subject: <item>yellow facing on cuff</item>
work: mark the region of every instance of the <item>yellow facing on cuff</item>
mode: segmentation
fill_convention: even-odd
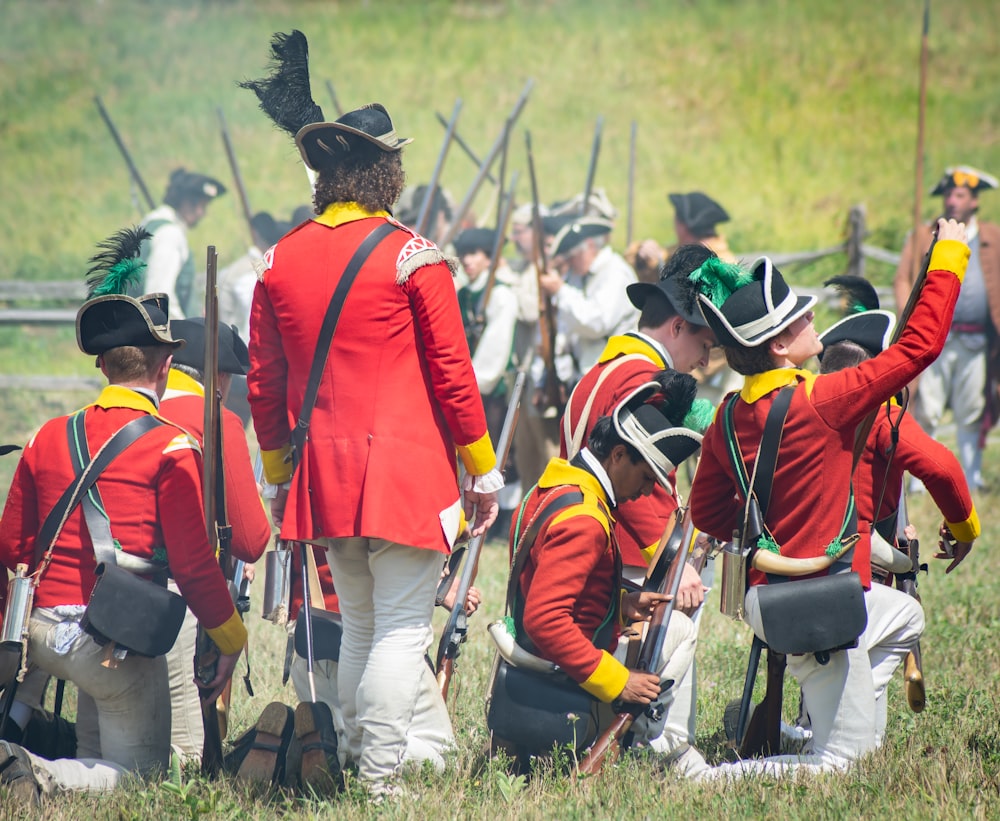
[[[468,445],[461,445],[457,447],[458,452],[468,473],[476,476],[486,474],[496,466],[496,456],[488,432],[478,440]]]
[[[970,542],[979,537],[981,533],[981,526],[977,511],[974,505],[968,519],[963,522],[957,523],[947,522],[947,525],[954,537],[959,541]]]
[[[602,658],[595,670],[580,686],[589,693],[604,702],[608,704],[621,694],[628,680],[629,674],[628,669],[607,652],[602,650]]]
[[[261,457],[265,478],[268,483],[278,485],[290,481],[292,474],[292,465],[289,456],[291,449],[291,445],[286,445],[280,449],[269,451],[261,450]]]
[[[953,272],[962,283],[970,255],[970,250],[967,244],[954,240],[940,240],[935,243],[928,269],[929,271],[940,270],[947,270]]]
[[[206,631],[223,654],[231,655],[242,650],[246,643],[248,634],[244,625],[239,615],[234,608],[232,615],[221,625]]]

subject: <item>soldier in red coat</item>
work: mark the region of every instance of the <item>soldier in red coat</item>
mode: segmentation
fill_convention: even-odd
[[[431,618],[441,567],[458,533],[463,504],[456,469],[457,459],[465,466],[464,503],[474,534],[485,530],[497,515],[496,491],[502,486],[465,338],[452,277],[452,264],[433,243],[393,220],[389,211],[404,186],[400,149],[410,141],[399,137],[385,108],[374,102],[327,123],[312,100],[300,101],[307,117],[275,117],[294,135],[305,164],[317,174],[314,201],[317,216],[290,233],[267,252],[254,299],[251,318],[249,400],[268,482],[282,485],[271,508],[285,539],[324,544],[337,588],[345,628],[337,678],[345,725],[341,756],[357,763],[360,776],[374,796],[394,791],[391,781],[407,760],[443,766],[443,752],[453,739],[447,712],[424,655],[432,639]],[[320,382],[308,434],[293,470],[288,439],[300,412],[325,313],[350,261],[367,237],[380,228],[387,232],[364,259],[348,291]],[[288,113],[288,72],[307,63],[304,35],[276,35],[271,45],[282,67],[269,79],[251,84],[266,111]],[[308,81],[300,76],[294,87],[308,89]]]
[[[729,365],[746,377],[742,390],[726,400],[733,403],[732,434],[727,434],[721,412],[705,434],[701,461],[690,498],[694,524],[719,539],[729,538],[746,504],[730,460],[740,458],[752,471],[771,405],[785,385],[794,388],[782,430],[764,524],[773,540],[767,547],[785,561],[829,556],[834,543],[849,544],[854,533],[850,519],[853,439],[856,425],[909,382],[941,351],[968,257],[964,225],[942,221],[928,276],[913,314],[897,343],[856,367],[818,377],[801,366],[822,349],[809,311],[816,298],[797,297],[768,259],[759,260],[750,272],[711,261],[690,276],[707,319],[724,347]],[[923,629],[923,613],[915,600],[885,586],[877,584],[864,594],[868,623],[855,648],[832,653],[825,665],[812,654],[788,656],[788,667],[803,689],[803,706],[813,729],[813,752],[806,757],[737,764],[741,771],[757,768],[778,772],[788,763],[840,769],[881,742],[880,707],[888,681]],[[757,635],[766,642],[758,601],[759,586],[769,582],[765,572],[751,568],[745,616]],[[866,522],[858,521],[852,564],[867,589],[870,585],[870,543]]]
[[[232,528],[231,549],[234,558],[252,565],[261,557],[270,538],[270,527],[257,488],[243,424],[236,413],[222,407],[222,425],[224,464],[220,481],[225,481],[227,518]],[[171,320],[170,334],[186,343],[173,357],[161,406],[161,414],[185,429],[199,442],[204,442],[204,424],[205,402],[203,380],[206,335],[204,318]],[[204,732],[197,686],[190,676],[191,660],[195,657],[196,621],[189,610],[177,641],[167,656],[171,697],[171,745],[187,759],[200,760],[204,744]],[[248,366],[247,348],[233,328],[219,324],[219,386],[224,399],[233,375],[244,375]]]
[[[106,790],[114,788],[128,772],[151,774],[167,767],[170,723],[166,659],[119,653],[113,640],[100,645],[80,625],[95,583],[95,544],[82,504],[70,511],[47,557],[49,545],[38,543],[39,530],[66,490],[76,481],[75,454],[83,450],[79,436],[70,440],[66,416],[47,422],[28,444],[18,465],[0,524],[0,562],[11,571],[21,562],[40,573],[29,629],[28,658],[48,674],[73,681],[78,686],[77,755],[82,758],[47,761],[7,742],[0,743],[0,781],[21,797],[31,800],[58,789]],[[112,537],[122,556],[115,563],[143,574],[157,574],[168,568],[182,594],[221,651],[216,678],[207,686],[214,699],[231,674],[247,637],[208,541],[201,489],[201,458],[198,443],[184,430],[159,416],[158,404],[165,387],[172,354],[181,343],[169,336],[166,297],[157,294],[139,299],[113,294],[90,299],[77,314],[77,340],[82,351],[94,357],[110,383],[96,401],[81,411],[88,453],[93,454],[128,422],[150,416],[162,420],[104,468],[95,486],[99,494],[93,504],[106,515]]]

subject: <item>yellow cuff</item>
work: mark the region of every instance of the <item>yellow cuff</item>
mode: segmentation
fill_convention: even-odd
[[[234,610],[232,614],[221,626],[206,630],[209,635],[223,654],[230,655],[241,651],[246,644],[248,634],[239,614]]]
[[[647,566],[651,564],[658,548],[659,543],[658,541],[640,550],[641,553]]]
[[[928,269],[929,271],[944,270],[953,272],[959,280],[963,281],[970,254],[970,250],[967,244],[954,240],[940,240],[935,243]]]
[[[604,702],[610,703],[623,692],[629,677],[629,670],[610,654],[604,651],[600,662],[595,670],[580,686],[589,693]]]
[[[261,456],[265,479],[271,484],[278,485],[290,481],[292,474],[292,465],[288,457],[291,450],[291,445],[286,445],[279,450],[267,451],[261,450]]]
[[[963,522],[957,523],[946,522],[952,534],[958,541],[971,542],[980,536],[981,532],[981,527],[977,511],[976,512],[974,505],[968,519]]]
[[[475,475],[482,475],[487,473],[496,466],[496,456],[488,432],[478,440],[468,445],[462,445],[457,448],[460,457],[468,473]]]

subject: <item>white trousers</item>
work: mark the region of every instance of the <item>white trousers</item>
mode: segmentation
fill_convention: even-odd
[[[953,333],[948,336],[941,354],[921,375],[914,405],[914,416],[928,434],[934,437],[946,408],[951,408],[955,420],[958,456],[970,488],[976,489],[982,486],[981,467],[982,451],[979,445],[979,427],[985,408],[985,395],[987,364],[987,345],[983,336]]]
[[[379,540],[360,538],[329,539],[327,557],[337,587],[344,628],[337,679],[345,731],[340,754],[345,761],[357,761],[360,776],[375,793],[408,762],[431,761],[437,768],[444,768],[444,753],[455,742],[449,717],[434,675],[424,657],[432,639],[431,620],[437,583],[441,575],[443,558],[440,553]]]
[[[145,776],[166,770],[169,754],[170,719],[166,663],[163,657],[145,658],[130,654],[113,670],[101,664],[106,650],[81,631],[69,642],[65,653],[57,653],[54,648],[61,643],[60,634],[76,620],[60,618],[49,608],[36,608],[31,617],[29,631],[29,655],[33,663],[48,674],[71,681],[78,686],[77,758],[52,761],[31,754],[32,765],[44,791],[51,792],[57,789],[100,791],[112,790],[130,774]]]
[[[828,664],[820,665],[813,654],[787,656],[787,669],[797,680],[802,691],[804,713],[808,715],[813,735],[813,745],[811,754],[777,756],[722,765],[713,769],[706,777],[742,776],[750,773],[776,775],[799,771],[829,771],[846,769],[852,761],[879,746],[884,738],[886,717],[885,692],[894,672],[919,639],[924,627],[924,616],[920,604],[915,599],[885,585],[875,584],[864,594],[869,620],[854,649],[831,653]],[[756,587],[752,587],[746,597],[746,619],[756,634],[765,641]]]

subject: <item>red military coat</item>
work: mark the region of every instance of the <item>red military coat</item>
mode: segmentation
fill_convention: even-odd
[[[859,519],[872,523],[888,518],[896,512],[902,490],[903,474],[907,471],[923,482],[955,537],[962,541],[971,541],[980,535],[980,523],[961,465],[953,453],[926,433],[914,419],[894,401],[884,405],[877,415],[855,476],[855,484]],[[893,446],[892,427],[898,425],[898,440],[890,457]]]
[[[549,463],[532,494],[525,500],[521,518],[523,531],[530,527],[534,514],[542,505],[567,492],[581,491],[584,501],[557,511],[541,528],[523,567],[519,582],[523,605],[523,627],[537,654],[557,664],[586,691],[608,703],[621,694],[628,679],[628,669],[613,657],[609,650],[615,647],[620,628],[618,601],[620,594],[620,559],[612,532],[614,521],[608,509],[608,496],[601,484],[592,474],[561,459],[553,459]],[[593,638],[608,620],[612,619],[611,642],[607,647],[596,647]]]
[[[270,528],[256,484],[243,425],[238,416],[226,408],[222,408],[223,447],[227,513],[232,530],[231,550],[237,559],[253,564],[262,556],[270,538]],[[160,414],[186,430],[199,442],[204,442],[204,388],[195,380],[180,371],[170,369],[166,391],[160,405]]]
[[[635,335],[619,335],[610,338],[596,365],[585,374],[575,388],[567,404],[560,426],[560,457],[570,458],[566,433],[567,421],[571,431],[576,431],[585,412],[588,399],[597,387],[594,400],[583,426],[580,447],[586,446],[587,438],[597,419],[611,414],[616,406],[637,388],[650,381],[655,373],[671,367],[662,351],[645,339]],[[626,566],[641,567],[648,564],[677,505],[675,497],[657,483],[652,494],[621,503],[616,509],[615,528],[623,562]]]
[[[496,464],[463,328],[450,268],[435,245],[400,226],[368,257],[349,293],[332,344],[299,469],[293,476],[281,534],[287,540],[364,536],[447,553],[459,530],[460,506],[456,474],[456,449],[470,474],[487,474]],[[269,482],[282,483],[292,476],[287,457],[290,430],[298,417],[322,321],[332,293],[354,251],[386,217],[368,214],[355,203],[339,203],[284,237],[265,257],[267,267],[256,288],[251,316],[249,400]]]
[[[165,559],[188,605],[224,653],[235,653],[245,645],[246,633],[207,538],[201,489],[202,465],[199,447],[190,435],[171,422],[151,430],[110,463],[96,482],[115,537],[125,552],[145,558]],[[67,434],[67,416],[48,421],[25,448],[16,471],[0,524],[0,563],[12,571],[20,561],[31,566],[37,535],[46,517],[75,478]],[[94,585],[95,556],[81,505],[71,512],[56,543],[51,562],[35,592],[34,606],[85,605]],[[149,398],[125,387],[110,385],[86,411],[85,424],[91,456],[123,425],[145,414],[157,413]]]
[[[853,368],[819,376],[803,370],[787,368],[773,370],[747,377],[734,411],[734,424],[742,456],[751,474],[768,411],[780,388],[793,383],[795,390],[784,426],[766,521],[784,556],[813,557],[822,555],[841,530],[851,484],[854,430],[865,416],[903,388],[941,352],[969,256],[966,245],[953,241],[940,241],[935,248],[929,274],[916,307],[898,342],[883,352]],[[743,507],[734,478],[720,418],[705,433],[700,464],[689,499],[695,526],[719,539],[729,539]],[[867,588],[870,584],[870,544],[868,524],[859,522],[862,539],[855,547],[853,565]],[[751,569],[750,584],[767,583],[764,574]]]

